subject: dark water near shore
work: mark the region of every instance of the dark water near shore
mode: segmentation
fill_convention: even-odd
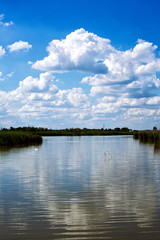
[[[0,151],[0,240],[21,239],[33,240],[64,239],[117,239],[121,240],[144,239],[160,240],[160,153],[155,153],[153,145],[142,144],[132,139],[132,136],[94,136],[92,137],[45,137],[42,145],[38,147],[17,148],[4,151]]]

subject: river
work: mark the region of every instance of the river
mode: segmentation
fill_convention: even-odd
[[[83,239],[94,239],[143,240],[160,240],[160,153],[154,151],[153,145],[145,144],[141,144],[138,140],[134,140],[132,136],[82,136],[80,137],[44,137],[42,145],[35,147],[35,146],[11,149],[0,151],[0,240],[19,240],[23,239],[32,240],[70,239],[74,240]]]

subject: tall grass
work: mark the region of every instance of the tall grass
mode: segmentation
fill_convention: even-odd
[[[42,142],[42,137],[38,135],[36,135],[32,133],[27,132],[5,131],[0,131],[0,146],[11,146],[24,145],[41,144]]]
[[[134,139],[139,139],[140,141],[141,142],[146,143],[150,143],[159,144],[160,142],[160,131],[155,130],[157,131],[145,130],[147,131],[142,131],[134,132],[134,136],[133,134]]]

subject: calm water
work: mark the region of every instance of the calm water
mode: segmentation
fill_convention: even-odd
[[[117,239],[126,240],[138,239],[153,240],[160,239],[160,153],[154,153],[153,146],[141,144],[137,141],[133,140],[131,136],[115,136],[99,137],[96,136],[92,137],[45,137],[41,146],[37,147],[16,148],[4,151],[0,151],[0,240],[25,239],[29,240],[68,239]]]

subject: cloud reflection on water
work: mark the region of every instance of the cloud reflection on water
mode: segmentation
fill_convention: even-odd
[[[34,147],[10,150],[8,153],[0,155],[0,230],[4,235],[4,239],[11,234],[16,237],[18,234],[29,237],[37,236],[42,240],[45,233],[46,239],[62,237],[67,239],[74,236],[76,240],[85,237],[89,239],[104,237],[114,237],[119,236],[120,230],[122,235],[126,233],[125,225],[130,236],[137,231],[137,238],[145,232],[149,234],[147,239],[151,239],[151,230],[160,233],[158,229],[160,212],[160,169],[159,154],[154,154],[153,150],[153,146],[141,145],[130,137],[58,137],[54,138],[44,138],[44,143],[36,152]],[[104,160],[104,152],[109,152],[112,157],[109,161]]]

